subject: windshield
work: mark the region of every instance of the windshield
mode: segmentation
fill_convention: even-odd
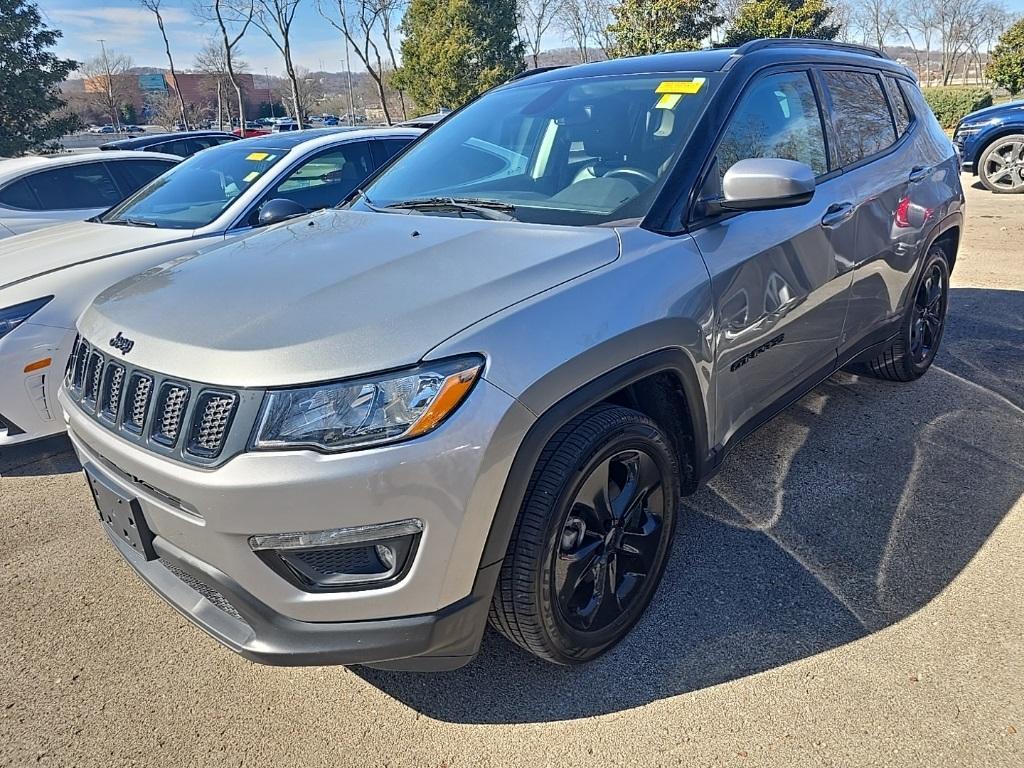
[[[240,147],[238,142],[219,146],[198,153],[144,187],[124,202],[102,215],[99,220],[105,223],[184,229],[202,228],[217,219],[236,199],[284,156],[288,150],[274,149],[257,149],[251,146]]]
[[[441,123],[411,147],[409,151],[365,189],[365,195],[352,204],[358,208],[410,213],[456,216],[480,214],[462,203],[500,205],[516,220],[560,224],[591,225],[644,216],[664,182],[718,80],[708,73],[670,73],[588,78],[512,86],[493,91]]]

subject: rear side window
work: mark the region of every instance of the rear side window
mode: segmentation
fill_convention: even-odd
[[[408,145],[413,140],[410,138],[405,138],[397,139],[393,138],[389,139],[378,140],[377,145],[382,151],[382,163],[388,161]]]
[[[906,131],[909,126],[911,120],[910,113],[907,103],[896,79],[886,76],[884,80],[889,96],[897,131],[897,136],[902,136]]]
[[[25,180],[21,179],[7,186],[2,190],[0,190],[0,204],[7,207],[28,210],[38,210],[40,207],[39,203],[31,189]]]
[[[878,75],[851,71],[825,71],[824,76],[830,94],[832,109],[832,117],[837,136],[839,158],[841,166],[849,166],[886,149],[896,141],[893,119]]]
[[[115,205],[123,198],[103,163],[88,163],[59,168],[34,174],[25,179],[38,199],[43,210],[105,208]]]
[[[149,146],[145,148],[148,151],[158,152],[176,155],[182,157],[188,157],[199,151],[201,147],[193,141],[184,139],[178,139]]]
[[[165,161],[139,159],[141,160],[123,160],[109,163],[109,167],[122,191],[126,197],[139,189],[150,181],[173,167],[173,163]]]
[[[814,92],[807,72],[788,72],[766,76],[754,84],[743,96],[727,127],[717,153],[719,170],[722,175],[739,160],[751,158],[778,158],[798,161],[810,166],[817,176],[828,172],[823,125]]]

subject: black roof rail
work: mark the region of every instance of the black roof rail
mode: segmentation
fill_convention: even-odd
[[[544,66],[531,69],[527,69],[511,77],[507,82],[512,82],[531,76],[554,70],[565,68],[568,65],[552,65],[550,66]]]
[[[877,48],[868,46],[831,40],[827,40],[808,38],[772,38],[754,40],[743,44],[736,48],[734,56],[742,56],[760,50],[773,47],[797,47],[826,48],[871,56],[888,60],[892,60],[884,52]]]

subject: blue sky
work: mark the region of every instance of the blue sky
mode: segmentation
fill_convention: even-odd
[[[107,48],[131,55],[135,65],[166,67],[166,57],[154,16],[133,0],[98,0],[92,3],[81,0],[36,0],[45,20],[64,35],[57,48],[61,55],[81,61],[100,54],[99,38],[105,39]],[[293,47],[296,64],[316,70],[336,71],[344,69],[344,47],[340,33],[325,22],[316,10],[316,0],[304,0],[297,13],[293,36]],[[214,24],[203,24],[194,13],[193,0],[163,0],[162,11],[176,65],[186,70],[192,66],[193,58],[206,39],[217,32]],[[271,74],[284,74],[280,54],[257,28],[251,27],[241,44],[242,56],[249,64],[252,72],[259,73],[267,66]],[[353,56],[353,70],[357,67]]]
[[[81,61],[99,54],[99,38],[105,39],[107,47],[130,55],[136,65],[166,67],[166,59],[154,17],[134,0],[37,0],[44,17],[50,25],[63,31],[64,35],[58,47],[60,54]],[[344,47],[340,34],[318,14],[316,0],[303,0],[296,17],[293,48],[296,64],[315,70],[338,71],[344,69]],[[214,25],[203,25],[195,15],[193,0],[164,0],[163,13],[176,64],[183,69],[190,69],[194,57],[206,38],[214,34]],[[283,64],[277,51],[258,29],[251,28],[241,43],[242,57],[249,63],[251,72],[258,73],[265,67],[273,74],[283,74]],[[1024,0],[1003,0],[1010,10],[1024,14]],[[560,43],[552,30],[545,42],[546,47],[557,47]],[[353,70],[362,69],[353,55]],[[331,0],[326,0],[324,5],[332,5]]]

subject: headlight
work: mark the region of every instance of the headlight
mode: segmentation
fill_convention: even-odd
[[[310,447],[328,450],[344,450],[395,441],[425,434],[443,422],[463,402],[484,368],[482,358],[474,356],[424,365],[412,370],[303,388],[268,392],[263,403],[254,448],[267,449]]]
[[[0,340],[25,321],[53,299],[52,295],[8,307],[0,310]]]

